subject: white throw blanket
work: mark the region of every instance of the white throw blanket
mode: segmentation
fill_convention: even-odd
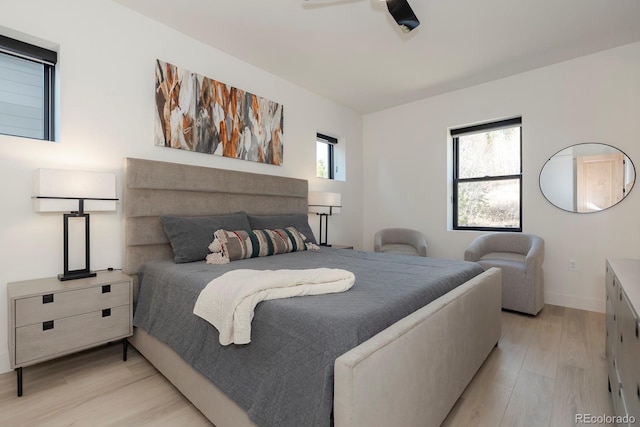
[[[261,301],[298,296],[344,292],[353,286],[355,279],[354,273],[340,269],[319,268],[302,270],[250,270],[242,269],[228,272],[210,282],[201,292],[195,304],[193,313],[209,322],[219,331],[219,341],[221,345],[236,344],[248,344],[251,340],[251,323],[256,305]]]

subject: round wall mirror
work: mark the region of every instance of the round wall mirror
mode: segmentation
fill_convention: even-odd
[[[558,208],[571,212],[586,213],[601,211],[617,204],[629,194],[635,182],[636,173],[634,165],[628,156],[620,150],[610,145],[598,143],[582,143],[565,148],[552,156],[544,165],[540,174],[540,189],[547,200]]]

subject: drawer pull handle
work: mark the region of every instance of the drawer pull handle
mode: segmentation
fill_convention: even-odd
[[[46,321],[42,323],[42,330],[44,331],[49,330],[54,328],[54,322],[53,320],[51,321]]]
[[[102,288],[102,293],[110,293],[111,291],[111,285],[103,285]]]
[[[110,308],[108,309],[103,309],[102,312],[102,317],[109,317],[111,314],[111,310]]]
[[[54,294],[47,294],[42,296],[42,303],[44,304],[53,303],[54,301]]]
[[[623,334],[621,334],[620,337],[620,342],[623,343]]]
[[[640,338],[639,335],[639,328],[638,323],[636,323],[635,328],[635,335],[637,339]]]
[[[637,397],[640,401],[640,385],[637,385]]]

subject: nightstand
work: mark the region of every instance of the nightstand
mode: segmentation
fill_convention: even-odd
[[[118,340],[123,340],[123,360],[127,360],[127,337],[132,335],[132,279],[123,273],[115,271],[98,272],[96,277],[65,281],[59,281],[56,277],[8,283],[9,343],[10,366],[17,371],[17,395],[22,396],[22,368],[48,360]]]

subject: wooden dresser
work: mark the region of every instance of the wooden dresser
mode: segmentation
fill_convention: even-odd
[[[31,365],[95,346],[123,339],[123,359],[126,360],[126,338],[132,334],[132,279],[123,273],[115,271],[98,272],[96,277],[65,281],[60,281],[55,277],[11,283],[7,285],[8,294],[9,330],[9,347],[11,368],[15,368],[18,376],[18,396],[22,395],[22,368]]]
[[[622,259],[607,260],[606,269],[606,348],[608,365],[609,385],[616,415],[629,419],[640,420],[640,339],[639,335],[640,321],[639,313],[640,309],[640,260]],[[627,425],[624,421],[618,425]]]

